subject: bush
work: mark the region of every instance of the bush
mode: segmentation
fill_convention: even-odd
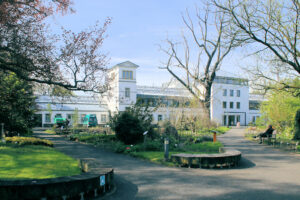
[[[143,141],[143,133],[145,130],[142,126],[142,125],[139,119],[135,116],[128,112],[125,112],[121,114],[117,120],[117,123],[115,127],[116,136],[118,139],[126,144],[136,144]]]
[[[31,137],[20,137],[14,136],[16,137],[6,137],[5,139],[7,143],[13,143],[21,145],[41,145],[53,147],[53,143],[52,142],[48,140],[42,139]]]
[[[202,152],[214,153],[218,153],[219,152],[219,148],[224,146],[219,142],[204,142],[200,143],[187,145],[183,148],[187,151]]]
[[[114,135],[95,134],[84,133],[80,133],[82,134],[74,134],[69,136],[69,139],[72,141],[78,140],[79,141],[90,143],[99,143],[114,142],[116,140],[116,136]]]
[[[165,136],[178,138],[178,133],[176,128],[168,121],[166,121],[163,125],[164,130],[164,134]]]
[[[126,144],[135,144],[139,143],[143,141],[143,134],[145,131],[149,131],[149,130],[151,126],[152,119],[152,115],[147,106],[144,108],[137,105],[136,105],[132,107],[123,112],[119,112],[119,113],[112,117],[110,115],[110,124],[111,128],[115,131],[116,135],[117,138],[121,141]]]
[[[222,133],[223,134],[231,129],[229,128],[224,126],[220,126],[220,127],[215,128],[216,131]]]

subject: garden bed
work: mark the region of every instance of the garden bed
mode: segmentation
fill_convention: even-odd
[[[80,163],[83,164],[84,168],[89,170],[78,175],[61,177],[48,179],[38,179],[16,180],[0,180],[0,194],[1,200],[29,199],[31,200],[46,199],[90,199],[98,196],[108,191],[110,191],[113,185],[114,174],[113,173],[113,169],[102,165],[94,160],[89,159],[84,161]]]

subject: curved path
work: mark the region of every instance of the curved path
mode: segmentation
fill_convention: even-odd
[[[39,137],[43,137],[53,140],[56,148],[63,152],[76,158],[95,158],[104,163],[112,166],[115,170],[115,178],[117,189],[115,193],[103,198],[109,200],[120,199],[146,199],[196,199],[211,200],[215,199],[222,200],[251,200],[255,199],[268,200],[300,200],[300,155],[290,153],[282,152],[272,148],[247,141],[243,139],[243,129],[232,129],[218,139],[228,147],[232,147],[242,152],[242,160],[239,167],[234,169],[216,169],[218,170],[204,169],[170,168],[154,164],[127,156],[110,152],[88,145],[81,144],[68,141],[61,137],[53,135],[39,134]]]

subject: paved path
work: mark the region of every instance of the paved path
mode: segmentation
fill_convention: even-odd
[[[242,152],[242,159],[240,167],[236,169],[220,169],[216,170],[206,169],[171,168],[158,165],[136,159],[125,155],[112,153],[89,145],[80,144],[68,141],[58,136],[48,135],[39,135],[54,141],[57,149],[76,158],[95,158],[106,164],[111,165],[115,170],[115,178],[117,189],[114,194],[104,198],[107,200],[124,199],[142,199],[146,200],[155,199],[195,199],[212,200],[216,199],[221,200],[284,200],[300,200],[300,155],[282,152],[272,148],[247,141],[243,139],[243,129],[233,129],[217,139],[221,140],[227,147],[234,147]]]

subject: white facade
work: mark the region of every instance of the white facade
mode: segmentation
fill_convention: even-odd
[[[187,90],[180,88],[167,88],[143,86],[137,86],[136,81],[136,71],[139,66],[128,61],[115,65],[109,71],[109,76],[111,80],[110,89],[104,96],[93,96],[89,94],[80,95],[63,100],[57,97],[52,98],[48,96],[38,96],[37,102],[39,111],[37,113],[41,119],[41,125],[45,126],[53,124],[53,121],[56,114],[61,114],[61,116],[70,119],[74,116],[75,111],[78,110],[79,124],[83,116],[87,114],[96,114],[99,124],[107,124],[109,112],[114,113],[127,110],[126,108],[136,103],[138,99],[147,101],[154,104],[158,99],[165,105],[153,112],[154,122],[164,120],[169,118],[171,114],[180,108],[176,108],[171,104],[175,104],[177,98],[191,98],[190,94]],[[211,119],[222,125],[235,125],[238,121],[242,125],[246,125],[259,115],[258,109],[249,110],[249,88],[247,80],[227,77],[219,77],[217,76],[212,87],[211,108]],[[199,109],[194,112],[201,112]],[[51,112],[51,119],[48,118]],[[254,103],[258,101],[255,98]]]
[[[212,87],[211,110],[211,119],[223,125],[236,125],[237,122],[240,122],[241,125],[247,125],[249,120],[248,118],[249,110],[249,88],[247,80],[231,78],[227,77],[216,77]]]

